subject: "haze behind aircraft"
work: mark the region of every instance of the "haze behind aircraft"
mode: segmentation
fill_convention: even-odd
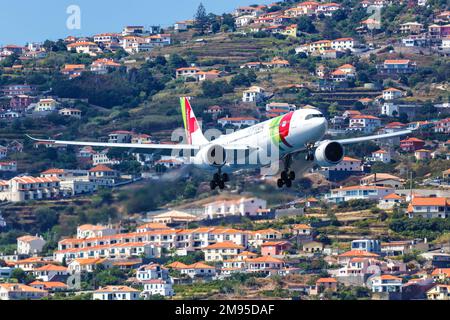
[[[283,169],[277,183],[280,188],[284,186],[291,187],[296,175],[291,168],[293,157],[300,154],[304,154],[304,161],[300,166],[306,166],[305,162],[314,163],[322,167],[330,167],[339,164],[345,155],[343,145],[373,140],[384,139],[410,134],[412,130],[405,130],[393,133],[337,140],[322,140],[327,131],[327,120],[321,112],[315,109],[299,109],[235,132],[223,135],[212,141],[206,139],[195,116],[187,97],[181,97],[180,101],[187,143],[177,144],[152,144],[114,143],[71,141],[38,139],[27,136],[36,141],[45,142],[50,144],[118,148],[165,150],[170,150],[174,153],[181,153],[188,155],[189,163],[201,169],[215,172],[210,183],[211,189],[219,188],[224,189],[230,173],[244,169],[267,168],[275,167],[277,172],[279,163],[283,163]]]

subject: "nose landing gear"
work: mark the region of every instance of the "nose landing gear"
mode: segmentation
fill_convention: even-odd
[[[225,183],[229,181],[229,177],[227,173],[225,173],[221,174],[221,170],[219,169],[218,173],[215,173],[213,177],[213,180],[210,182],[210,186],[211,190],[215,190],[216,187],[219,187],[220,191],[221,190],[225,189]]]
[[[306,148],[307,152],[305,158],[306,161],[314,161],[314,144],[310,144],[310,143],[306,145]]]
[[[287,155],[284,159],[284,169],[281,173],[281,178],[277,180],[277,185],[280,189],[281,188],[285,185],[287,186],[285,187],[291,188],[292,186],[292,181],[294,181],[296,177],[295,178],[295,173],[294,171],[290,171],[290,166],[292,161],[292,157],[291,155]]]

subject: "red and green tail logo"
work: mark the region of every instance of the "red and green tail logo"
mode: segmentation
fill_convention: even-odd
[[[270,135],[273,142],[276,145],[282,150],[286,148],[293,148],[286,140],[289,134],[290,122],[294,112],[290,112],[286,114],[275,118],[274,118],[270,124]]]

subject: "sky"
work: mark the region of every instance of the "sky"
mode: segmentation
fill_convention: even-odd
[[[230,12],[237,6],[256,4],[269,4],[275,0],[120,0],[18,0],[0,0],[0,46],[10,44],[24,45],[28,42],[42,42],[47,39],[56,40],[70,35],[79,36],[86,36],[106,32],[120,32],[125,25],[142,25],[146,26],[155,25],[168,26],[179,20],[192,19],[201,1],[208,12],[219,14]],[[73,5],[79,6],[80,12],[81,29],[69,29],[66,24],[70,17],[66,10]]]

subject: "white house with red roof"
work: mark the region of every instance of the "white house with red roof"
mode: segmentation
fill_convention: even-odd
[[[83,41],[81,41],[79,42],[72,43],[67,45],[67,50],[70,51],[75,51],[78,53],[88,54],[92,56],[96,56],[100,53],[103,52],[95,42]]]
[[[450,198],[442,197],[421,197],[415,196],[411,201],[408,207],[407,211],[410,218],[418,217],[429,218],[446,218],[450,216]]]
[[[402,292],[402,278],[396,276],[390,275],[385,274],[385,275],[376,276],[371,279],[371,283],[370,283],[372,290],[372,292],[381,293],[398,293]]]
[[[36,236],[26,235],[18,238],[17,239],[17,253],[19,254],[30,255],[40,253],[46,243],[42,236]]]
[[[20,176],[7,181],[0,180],[0,200],[6,201],[17,202],[32,200],[54,199],[60,195],[60,180],[57,178],[38,178],[27,176]]]
[[[221,242],[210,245],[202,249],[205,256],[205,259],[207,262],[222,261],[236,258],[244,249],[244,246],[238,245],[233,242],[229,241],[224,241],[226,242]]]
[[[384,197],[390,194],[394,193],[395,189],[390,187],[368,186],[351,186],[347,187],[342,187],[335,189],[331,189],[330,193],[325,195],[326,202],[338,203],[346,201],[354,200],[358,199],[365,200],[374,200],[378,201]]]
[[[97,290],[93,292],[93,300],[102,300],[106,301],[117,300],[139,300],[140,292],[139,290],[126,286],[107,286]]]
[[[382,93],[383,99],[386,100],[394,100],[403,97],[404,93],[403,91],[396,88],[390,87],[391,88],[384,89]]]
[[[37,279],[43,281],[52,281],[55,277],[58,278],[65,277],[69,275],[69,271],[68,268],[63,266],[51,264],[48,264],[34,269],[32,273],[36,278]]]
[[[243,92],[242,101],[245,102],[257,102],[255,103],[262,101],[266,98],[266,92],[264,88],[257,86],[253,86],[248,89],[244,91]]]
[[[253,198],[243,198],[232,200],[221,200],[212,202],[204,205],[204,212],[205,216],[211,218],[231,216],[259,216],[262,210],[266,209],[267,204],[266,200],[261,199],[252,197]]]
[[[352,117],[351,117],[349,122],[349,126],[347,130],[352,131],[361,131],[365,133],[369,133],[373,132],[378,128],[381,126],[381,119],[377,117],[370,115],[357,115]]]
[[[117,229],[113,229],[111,225],[99,225],[85,224],[77,227],[77,239],[87,239],[92,238],[103,237],[117,234]]]
[[[394,193],[393,193],[383,197],[383,198],[379,200],[378,207],[381,209],[391,209],[396,206],[398,206],[403,203],[405,202],[405,198]]]
[[[111,187],[115,185],[118,178],[119,177],[118,172],[112,169],[105,165],[100,164],[94,167],[89,170],[89,180],[93,182],[98,186],[100,186]]]
[[[45,290],[38,289],[28,285],[13,283],[0,283],[0,300],[38,300],[48,295],[48,292]]]
[[[375,162],[390,163],[392,158],[390,152],[382,149],[379,149],[379,150],[372,152],[370,160]]]

